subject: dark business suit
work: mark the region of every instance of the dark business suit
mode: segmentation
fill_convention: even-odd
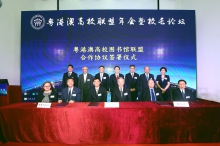
[[[129,74],[126,74],[125,79],[125,84],[128,89],[129,87],[129,91],[131,88],[135,88],[135,91],[130,91],[131,95],[131,101],[136,101],[138,94],[139,79],[139,74],[135,73],[134,74],[132,79],[131,73],[127,73]]]
[[[77,87],[78,87],[78,75],[74,72],[72,72],[72,73],[69,77],[68,72],[67,72],[63,74],[62,84],[62,88],[68,87],[67,84],[67,79],[69,78],[73,78],[74,80],[74,86]]]
[[[115,87],[119,87],[118,86],[116,78],[116,75],[114,74],[113,73],[110,77],[110,83],[109,81],[110,87],[110,92],[113,92],[113,90]],[[124,78],[124,75],[123,74],[119,74],[119,78],[120,77]]]
[[[152,101],[151,98],[151,94],[150,89],[148,86],[146,89],[145,87],[142,91],[141,96],[141,101]],[[161,91],[160,90],[160,89],[154,87],[154,94],[157,102],[158,101],[162,101],[163,100]]]
[[[93,85],[93,79],[92,75],[87,73],[86,81],[84,83],[84,74],[79,75],[79,79],[78,86],[81,90],[82,94],[82,101],[85,102],[89,101],[88,98],[89,90]]]
[[[155,81],[154,76],[154,75],[149,73],[148,79],[147,81],[146,77],[145,73],[144,73],[140,75],[140,88],[141,92],[143,90],[141,89],[148,88],[148,80],[152,79],[153,80]]]
[[[91,102],[106,102],[107,100],[107,93],[105,88],[103,87],[99,87],[98,93],[96,93],[95,87],[91,87],[89,90],[88,100]]]
[[[196,101],[196,99],[193,92],[190,90],[186,88],[185,89],[185,94],[184,92],[185,96],[183,97],[180,89],[178,88],[179,89],[174,89],[172,92],[173,101]]]
[[[49,96],[49,102],[57,102],[58,100],[58,94],[56,90],[54,88]],[[44,91],[40,91],[38,94],[38,96],[36,100],[38,102],[42,102],[42,101],[44,97],[43,92],[44,94]]]
[[[170,79],[169,75],[165,75],[165,77],[163,81],[162,80],[161,75],[157,75],[156,82],[157,80],[161,88],[163,88],[164,89],[167,85],[169,81],[170,83]],[[170,101],[171,100],[169,87],[165,92],[165,93],[162,94],[163,100],[166,101]]]
[[[127,101],[131,101],[131,97],[130,90],[129,89],[125,87],[123,89],[123,93],[121,97],[121,91],[120,93],[119,87],[115,87],[113,90],[112,94],[111,95],[111,102]]]
[[[101,80],[100,75],[100,73],[97,73],[95,76],[95,78],[99,78],[101,82],[100,86],[105,88],[107,92],[108,90],[109,92],[109,75],[107,73],[103,73],[103,76]]]
[[[73,88],[70,99],[68,100],[69,93],[68,92],[68,87],[62,89],[62,94],[60,99],[58,99],[63,101],[61,102],[70,102],[68,101],[72,100],[76,102],[80,102],[81,100],[81,92],[79,88],[75,87]]]

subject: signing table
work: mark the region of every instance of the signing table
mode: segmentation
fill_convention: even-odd
[[[52,103],[51,109],[37,108],[37,103],[18,103],[5,106],[0,108],[0,131],[6,140],[10,142],[34,142],[77,144],[92,144],[115,143],[178,143],[201,142],[220,142],[220,104],[215,102],[205,101],[198,101],[196,102],[190,102],[190,107],[186,108],[179,108],[171,106],[162,106],[156,103],[150,102],[121,102],[119,108],[104,108],[104,103],[101,103],[97,106],[88,106],[90,102],[85,102],[69,104],[64,107],[62,106],[57,106],[57,103]],[[172,105],[171,101],[169,104]]]

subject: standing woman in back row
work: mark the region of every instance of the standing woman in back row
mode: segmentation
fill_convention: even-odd
[[[170,89],[169,91],[170,83],[170,79],[169,75],[165,75],[165,74],[167,71],[166,67],[161,67],[160,69],[161,75],[157,75],[156,82],[157,85],[160,90],[161,90],[162,94],[163,101],[169,101],[171,100],[170,95]]]

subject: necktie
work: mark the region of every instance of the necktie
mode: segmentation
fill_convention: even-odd
[[[70,101],[71,97],[71,89],[69,89],[68,97],[67,102]]]
[[[153,102],[156,101],[156,100],[153,89],[151,89],[151,97]]]
[[[120,90],[121,97],[123,97],[123,92],[121,87]]]
[[[119,77],[117,76],[119,75],[116,75],[116,79],[117,81]]]
[[[148,82],[148,75],[146,75],[146,79]]]
[[[100,79],[102,83],[102,74],[100,74]]]
[[[96,95],[98,95],[98,89],[96,89]]]
[[[132,73],[131,75],[133,79],[134,75],[134,74]]]
[[[185,95],[182,89],[181,91],[183,99],[184,97],[185,99]]]
[[[68,73],[69,78],[71,75],[71,73]]]

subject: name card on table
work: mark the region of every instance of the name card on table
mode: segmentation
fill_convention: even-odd
[[[50,108],[51,107],[51,103],[47,103],[39,102],[37,106],[37,108]]]
[[[184,101],[174,101],[173,103],[174,107],[189,107],[189,103]]]
[[[104,107],[107,108],[119,108],[119,102],[104,102]]]

